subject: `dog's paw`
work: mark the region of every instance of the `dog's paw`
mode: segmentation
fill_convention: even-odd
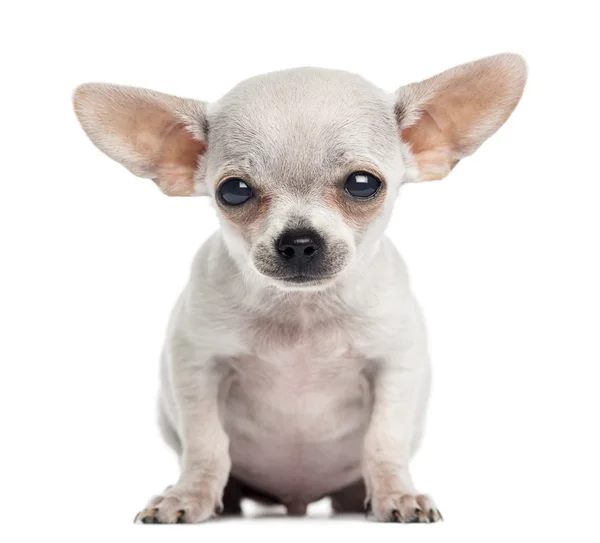
[[[175,486],[169,488],[162,494],[152,499],[143,511],[138,514],[135,519],[135,524],[163,524],[186,523],[199,523],[214,517],[218,517],[222,509],[220,495],[207,489],[190,490]]]
[[[433,500],[425,495],[399,494],[386,494],[388,495],[373,496],[369,501],[367,505],[368,509],[374,516],[376,520],[386,522],[417,523],[431,523],[441,521],[443,519]]]

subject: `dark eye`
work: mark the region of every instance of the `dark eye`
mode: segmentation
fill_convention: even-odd
[[[355,172],[350,175],[347,180],[345,186],[345,190],[352,196],[356,198],[368,198],[373,196],[378,192],[381,185],[381,181],[371,174],[366,172]]]
[[[233,206],[242,204],[249,200],[252,196],[252,192],[248,184],[243,180],[239,178],[230,178],[223,182],[218,189],[219,198],[224,204]]]

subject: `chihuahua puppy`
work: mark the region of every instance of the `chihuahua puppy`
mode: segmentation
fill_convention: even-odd
[[[329,496],[335,512],[369,511],[377,521],[436,522],[442,518],[433,500],[415,489],[408,464],[422,437],[430,379],[430,366],[423,320],[410,290],[405,265],[384,232],[401,185],[409,182],[441,179],[499,129],[517,105],[526,83],[526,68],[521,56],[505,53],[456,67],[419,83],[409,84],[389,95],[355,74],[326,69],[299,68],[246,79],[214,104],[136,88],[89,82],[77,88],[74,95],[75,111],[85,132],[99,149],[138,176],[152,179],[167,196],[207,195],[216,206],[221,227],[196,254],[188,284],[174,308],[163,352],[159,423],[165,439],[180,457],[180,480],[150,501],[135,521],[142,523],[197,523],[221,513],[240,514],[242,497],[283,504],[291,515],[303,515],[309,503]]]

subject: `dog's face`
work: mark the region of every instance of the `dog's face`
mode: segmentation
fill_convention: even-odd
[[[214,104],[181,99],[145,90],[98,84],[82,85],[75,94],[75,107],[83,127],[97,146],[139,176],[152,178],[169,195],[208,194],[215,202],[229,250],[240,266],[265,282],[287,289],[318,288],[331,284],[354,266],[365,264],[385,229],[400,185],[406,181],[440,179],[500,127],[518,103],[525,81],[525,66],[516,55],[501,55],[458,67],[423,82],[400,88],[395,94],[387,94],[355,75],[339,71],[305,68],[267,74],[243,82]]]
[[[256,272],[282,288],[301,288],[327,285],[377,244],[389,217],[393,201],[404,175],[401,144],[391,98],[356,76],[342,72],[307,69],[298,69],[253,78],[241,84],[208,110],[209,140],[204,181],[216,203],[227,243],[235,257]]]

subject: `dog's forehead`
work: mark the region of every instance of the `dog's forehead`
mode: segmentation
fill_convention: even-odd
[[[242,82],[211,107],[209,114],[209,145],[216,160],[223,169],[241,167],[272,175],[289,175],[293,170],[302,171],[308,168],[314,170],[335,168],[349,162],[376,162],[397,149],[399,142],[390,96],[358,76],[346,72],[312,68],[299,68],[258,76]]]

